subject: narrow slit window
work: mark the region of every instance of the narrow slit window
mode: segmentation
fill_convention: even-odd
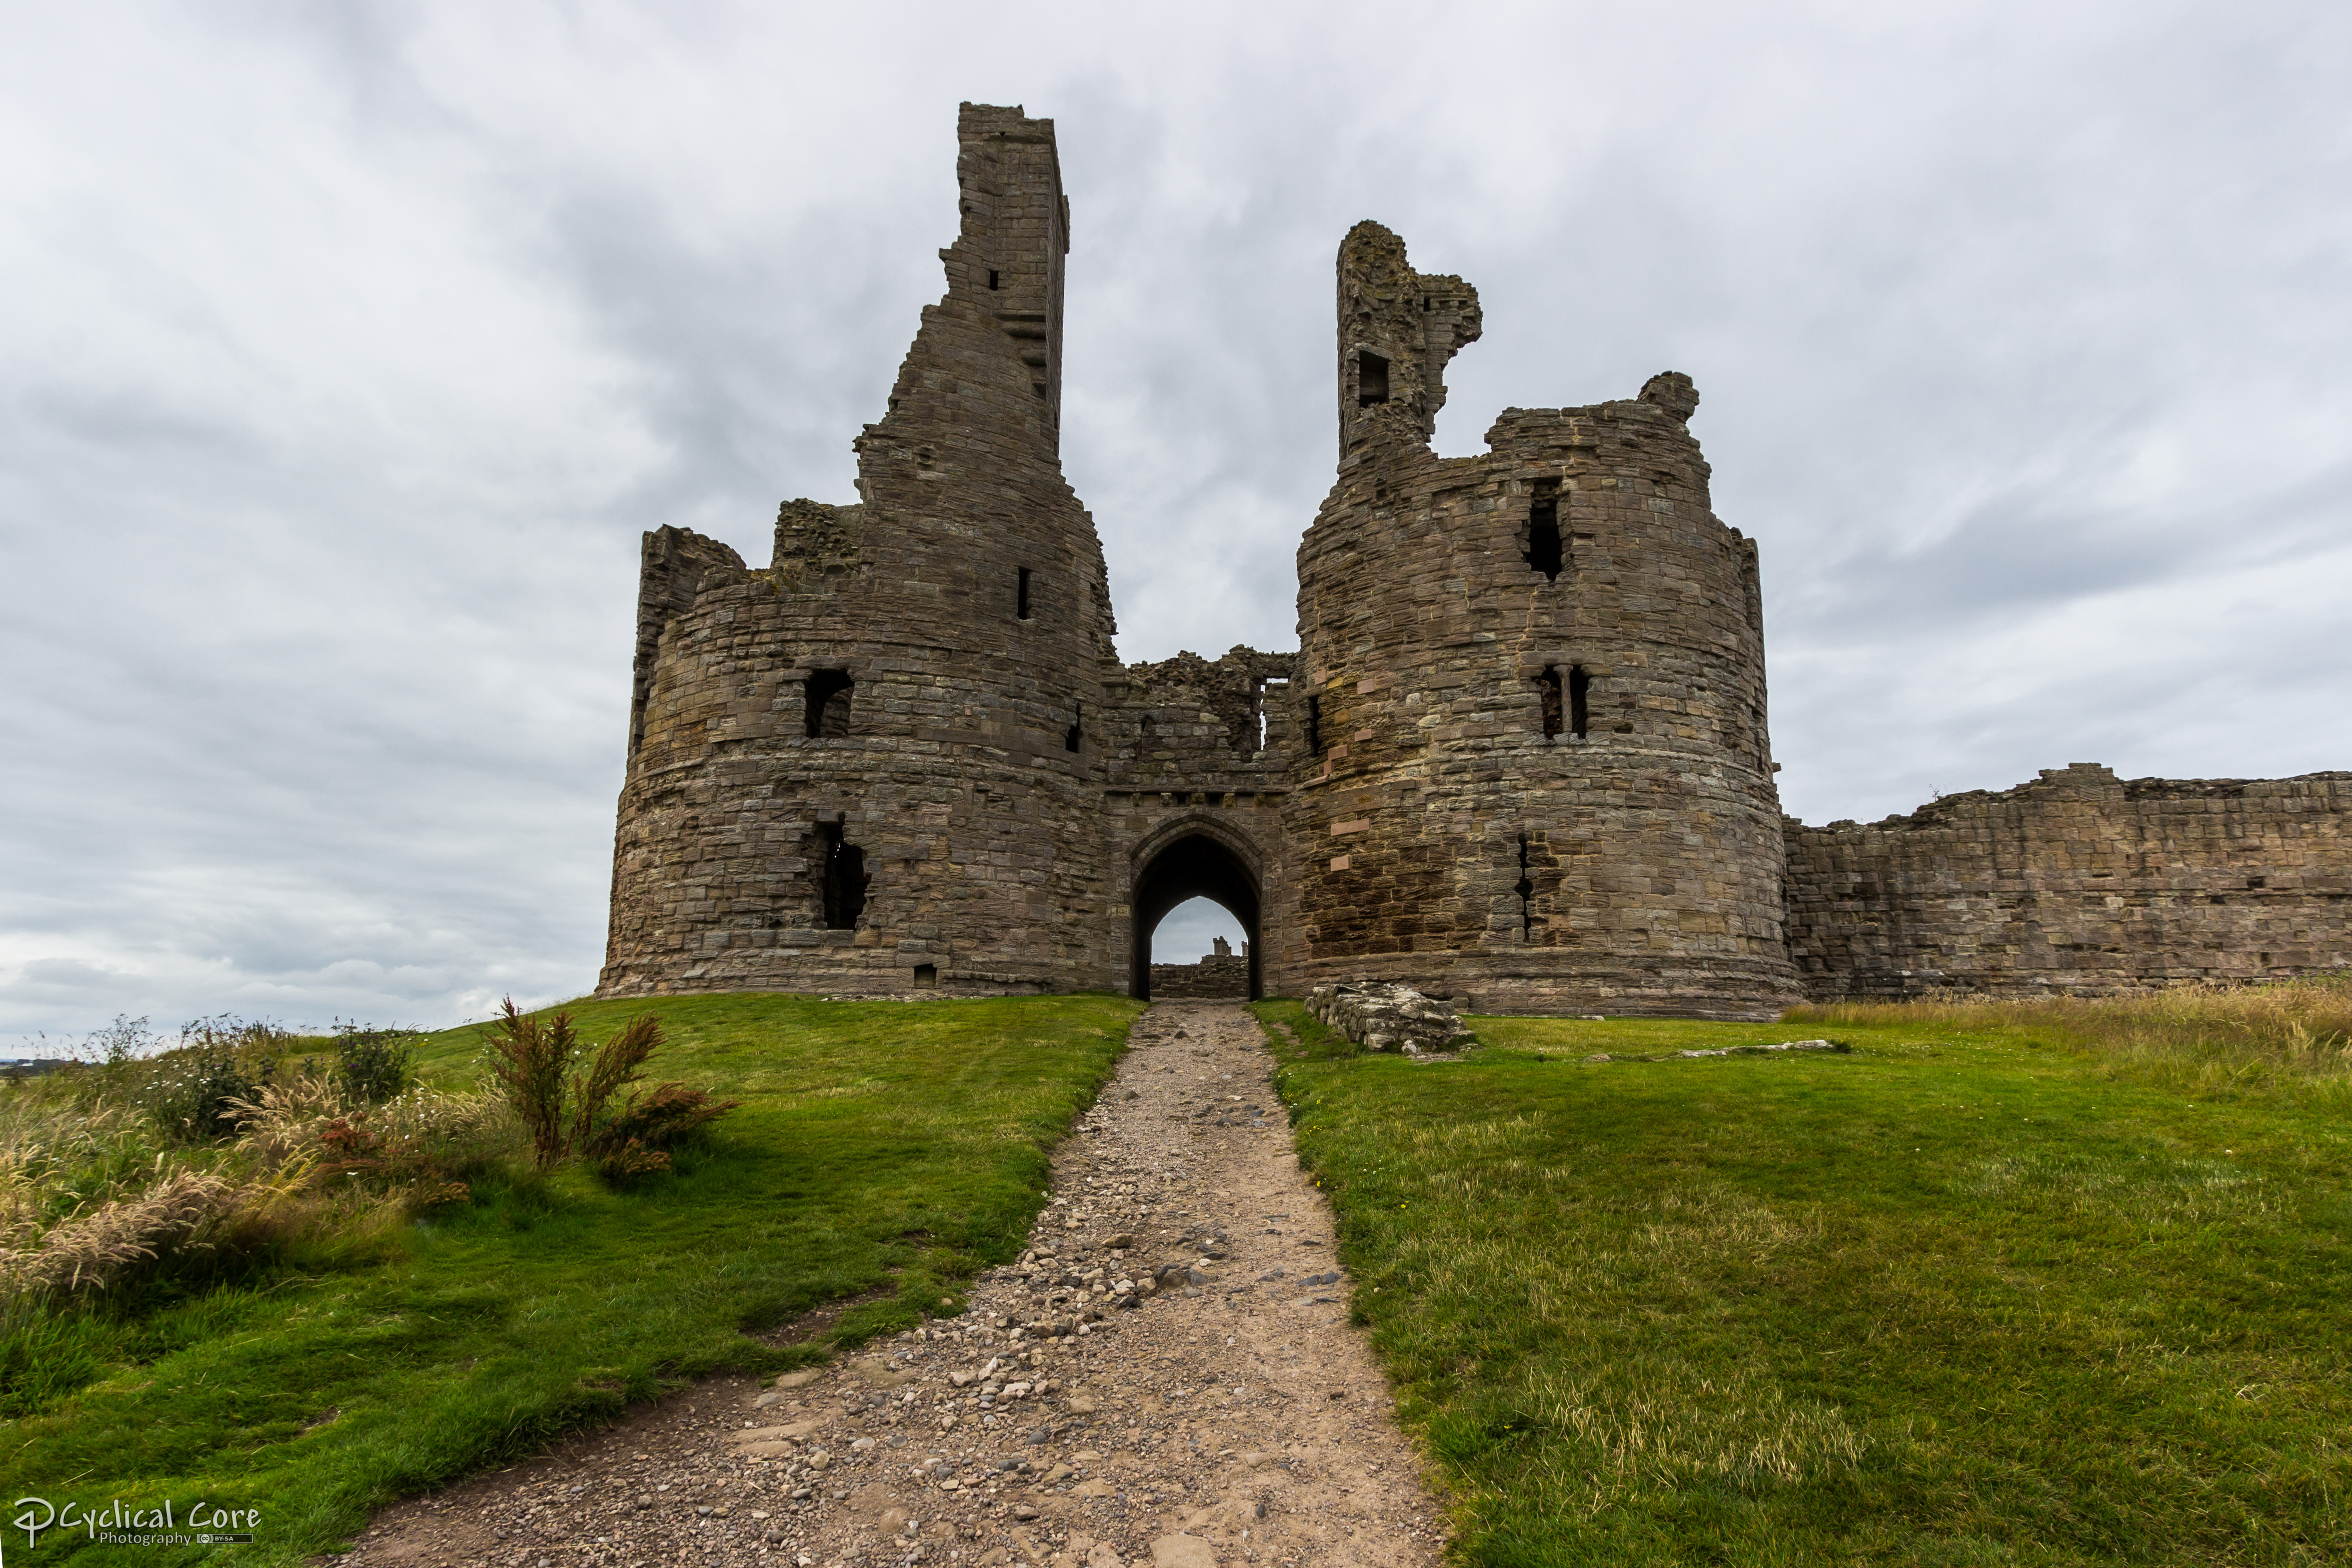
[[[1559,670],[1555,665],[1545,669],[1538,679],[1541,702],[1543,733],[1547,738],[1557,737],[1563,730],[1563,685]]]
[[[987,286],[990,291],[997,291],[1000,287],[1000,275],[998,269],[988,269],[987,274]]]
[[[1320,699],[1319,694],[1310,694],[1307,697],[1306,731],[1307,750],[1311,755],[1319,753],[1322,748]]]
[[[1032,590],[1033,570],[1026,567],[1017,568],[1016,614],[1018,619],[1025,621],[1032,618]]]
[[[1525,559],[1531,570],[1543,572],[1549,580],[1556,580],[1564,567],[1563,540],[1559,523],[1559,503],[1557,484],[1552,482],[1538,482],[1531,503]]]
[[[1389,361],[1386,358],[1369,351],[1360,351],[1359,355],[1359,409],[1385,403],[1390,400]]]
[[[842,820],[816,824],[821,856],[820,879],[823,921],[827,929],[855,929],[863,915],[868,881],[863,849],[845,841],[845,815]]]
[[[850,733],[850,714],[854,681],[845,670],[820,670],[811,673],[805,685],[805,735],[809,737],[846,737]]]
[[[1570,731],[1577,737],[1586,737],[1590,731],[1590,706],[1591,675],[1580,666],[1571,666],[1568,684]]]
[[[1075,705],[1073,723],[1066,729],[1065,737],[1066,750],[1072,752],[1080,751],[1082,745],[1083,705],[1082,701]]]
[[[1518,840],[1518,867],[1520,874],[1513,891],[1518,899],[1523,942],[1532,938],[1532,910],[1531,902],[1534,886],[1529,873],[1529,839],[1523,833]]]

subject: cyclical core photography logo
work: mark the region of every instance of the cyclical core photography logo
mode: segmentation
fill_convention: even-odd
[[[8,1523],[12,1531],[23,1531],[25,1549],[37,1550],[45,1534],[79,1533],[100,1544],[135,1546],[223,1545],[252,1543],[261,1519],[258,1509],[225,1507],[204,1500],[184,1506],[173,1499],[151,1505],[113,1498],[95,1509],[72,1500],[56,1503],[36,1495],[16,1499]],[[5,1542],[0,1541],[0,1568],[5,1568]]]

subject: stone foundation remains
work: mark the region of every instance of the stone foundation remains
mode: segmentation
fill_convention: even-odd
[[[1803,995],[1900,995],[1955,986],[2013,994],[2300,973],[2346,963],[2345,774],[2256,784],[2122,783],[2079,768],[2003,795],[1960,796],[1871,827],[1808,828],[1780,817],[1769,739],[1758,548],[1713,515],[1690,379],[1663,372],[1630,399],[1500,414],[1480,456],[1439,459],[1428,446],[1449,361],[1484,329],[1477,291],[1458,277],[1416,273],[1395,234],[1360,223],[1339,246],[1335,354],[1339,456],[1336,482],[1299,548],[1298,650],[1119,664],[1100,541],[1059,465],[1064,265],[1072,230],[1051,120],[967,104],[958,119],[961,231],[879,419],[856,438],[857,500],[783,504],[768,566],[674,526],[645,536],[625,782],[619,803],[607,957],[598,991],[609,996],[764,988],[869,995],[1234,986],[1253,996],[1361,978],[1400,982],[1480,1010],[1768,1018]],[[1223,904],[1250,941],[1213,968],[1149,963],[1150,932],[1191,897]]]

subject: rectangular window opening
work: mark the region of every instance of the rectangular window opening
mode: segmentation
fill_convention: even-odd
[[[1543,572],[1549,580],[1557,580],[1565,564],[1562,535],[1559,524],[1557,482],[1538,482],[1530,507],[1527,550],[1524,557],[1531,570]]]
[[[1563,730],[1563,686],[1559,670],[1555,665],[1546,668],[1538,678],[1541,701],[1543,735],[1548,738],[1557,737]]]
[[[1070,752],[1078,752],[1082,746],[1083,701],[1075,704],[1073,723],[1067,728],[1065,738],[1066,749]]]
[[[1319,694],[1309,693],[1307,699],[1306,729],[1307,749],[1311,756],[1322,750],[1320,698]]]
[[[1590,732],[1590,694],[1591,683],[1589,674],[1580,666],[1571,666],[1568,684],[1569,709],[1569,723],[1570,733],[1580,739],[1588,737]]]
[[[938,973],[936,966],[928,964],[915,966],[913,973],[913,984],[918,988],[936,988],[938,981]]]
[[[999,291],[1000,284],[1000,275],[998,269],[988,269],[987,274],[987,287],[990,291]]]
[[[1370,351],[1359,351],[1359,409],[1385,403],[1390,398],[1389,373],[1389,360]]]
[[[845,841],[845,815],[834,822],[817,822],[817,847],[821,855],[820,883],[823,923],[827,929],[855,929],[863,915],[869,879],[862,849]]]
[[[1024,566],[1018,569],[1016,604],[1016,615],[1018,619],[1025,621],[1032,618],[1032,605],[1031,595],[1033,570]]]
[[[850,733],[850,714],[854,681],[845,670],[819,670],[812,672],[805,684],[805,734],[807,737],[846,737]]]

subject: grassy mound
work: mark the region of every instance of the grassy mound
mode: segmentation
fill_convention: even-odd
[[[1475,1563],[2297,1563],[2351,1561],[2352,1422],[2352,1129],[2343,1118],[2341,996],[2310,993],[2008,1008],[1950,1006],[1815,1010],[1780,1026],[1475,1019],[1483,1045],[1457,1064],[1353,1055],[1287,1002],[1256,1007],[1290,1029],[1278,1077],[1307,1164],[1335,1200],[1357,1301],[1417,1428],[1456,1490],[1461,1559]],[[1829,1034],[1853,1052],[1638,1061],[1625,1057]]]
[[[240,1561],[289,1563],[346,1537],[372,1507],[527,1449],[700,1373],[783,1366],[961,1305],[961,1283],[983,1265],[1013,1257],[1041,1203],[1051,1146],[1110,1072],[1139,1004],[1100,996],[898,1004],[747,995],[578,1005],[581,1032],[599,1040],[651,1011],[667,1037],[652,1070],[742,1103],[701,1139],[675,1150],[672,1168],[615,1186],[577,1165],[540,1171],[528,1156],[469,1168],[464,1197],[395,1225],[310,1228],[272,1246],[185,1250],[121,1286],[65,1299],[24,1298],[0,1327],[0,1381],[13,1495],[151,1506],[167,1498],[261,1511],[259,1538]],[[415,1040],[416,1065],[432,1088],[470,1091],[484,1082],[484,1031],[477,1026]],[[820,1345],[774,1346],[751,1336],[813,1306],[858,1297]],[[95,1544],[46,1535],[40,1560],[178,1562],[173,1551]]]

